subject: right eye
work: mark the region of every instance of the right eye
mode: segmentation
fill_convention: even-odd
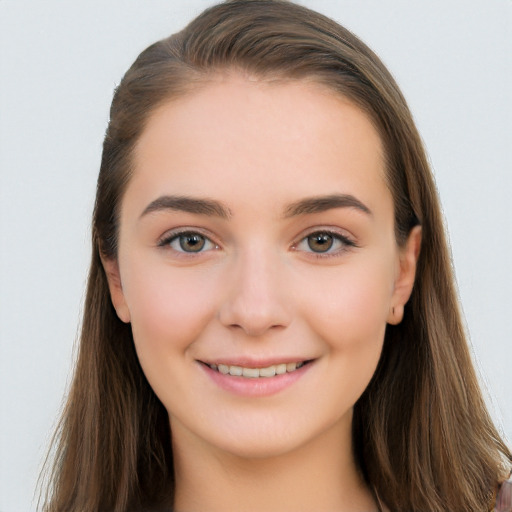
[[[217,248],[218,246],[207,237],[200,233],[192,231],[187,231],[174,234],[172,234],[164,239],[158,244],[163,247],[168,246],[177,252],[188,253],[196,253],[203,252]]]

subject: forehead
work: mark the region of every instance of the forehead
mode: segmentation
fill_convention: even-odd
[[[165,193],[192,195],[217,194],[261,202],[261,194],[272,195],[271,202],[292,201],[297,197],[337,192],[361,195],[371,202],[371,196],[387,194],[382,143],[369,118],[354,104],[325,86],[311,81],[262,81],[236,75],[220,77],[187,95],[164,104],[152,114],[138,142],[134,156],[134,175],[126,193],[136,185],[140,195],[150,196]]]

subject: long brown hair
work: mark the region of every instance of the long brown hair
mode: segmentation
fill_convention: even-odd
[[[472,364],[461,317],[437,193],[423,147],[405,100],[394,80],[377,56],[353,34],[325,16],[288,2],[276,0],[234,0],[209,8],[180,32],[145,49],[129,69],[115,93],[105,137],[93,221],[93,249],[79,350],[74,378],[55,440],[54,463],[44,505],[45,512],[78,512],[156,510],[173,504],[173,463],[167,412],[146,381],[135,353],[131,329],[119,320],[110,300],[106,276],[100,258],[116,258],[120,201],[132,174],[132,151],[152,112],[163,103],[204,85],[212,75],[235,69],[262,80],[305,79],[322,83],[360,107],[376,125],[385,147],[388,185],[394,198],[396,237],[401,246],[414,225],[422,225],[422,246],[415,285],[401,324],[387,328],[382,356],[375,375],[355,407],[353,425],[354,452],[362,474],[392,511],[488,511],[494,490],[504,474],[504,463],[512,457],[488,415]]]

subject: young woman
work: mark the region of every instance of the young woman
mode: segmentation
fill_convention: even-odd
[[[104,144],[93,223],[93,252],[76,373],[57,437],[57,452],[45,511],[340,511],[478,511],[511,509],[508,476],[512,455],[489,419],[473,370],[460,315],[436,190],[418,133],[398,86],[377,57],[350,32],[319,14],[285,1],[235,0],[208,9],[181,32],[151,46],[138,57],[116,90]]]

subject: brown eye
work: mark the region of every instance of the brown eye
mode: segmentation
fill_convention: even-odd
[[[179,244],[181,249],[186,252],[197,252],[201,251],[204,247],[206,242],[205,237],[196,233],[192,233],[188,234],[183,234],[179,236]]]
[[[199,253],[215,249],[218,247],[209,238],[197,232],[191,231],[187,231],[172,235],[162,240],[159,244],[162,247],[169,247],[177,252],[186,253]]]
[[[318,232],[320,233],[315,233],[307,237],[307,244],[309,248],[314,252],[321,253],[329,251],[333,247],[334,241],[334,237],[329,233]]]
[[[344,251],[357,246],[355,242],[346,236],[334,231],[327,231],[315,231],[306,236],[293,246],[294,250],[300,251],[322,257],[341,255]]]

